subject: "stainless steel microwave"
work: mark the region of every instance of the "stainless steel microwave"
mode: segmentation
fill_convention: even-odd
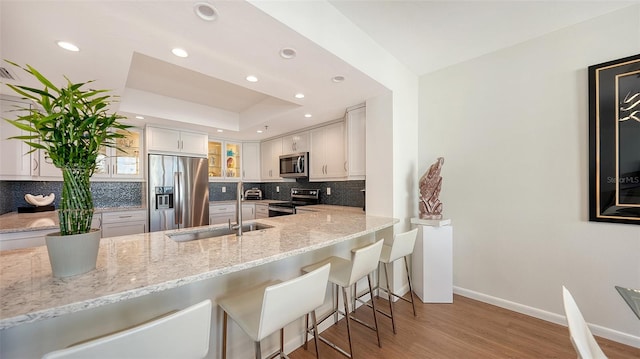
[[[298,153],[283,155],[279,156],[279,161],[280,177],[287,178],[301,178],[308,177],[308,152],[301,152],[303,153]]]

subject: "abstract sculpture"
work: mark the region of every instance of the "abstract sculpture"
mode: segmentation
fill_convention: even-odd
[[[435,163],[431,165],[427,172],[421,177],[419,182],[420,194],[420,202],[419,206],[420,212],[420,219],[442,219],[442,212],[443,206],[438,197],[440,193],[442,182],[442,178],[440,175],[441,169],[445,158],[439,157]]]

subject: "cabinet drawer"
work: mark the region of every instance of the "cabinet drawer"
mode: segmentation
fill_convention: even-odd
[[[124,222],[141,221],[146,222],[146,211],[142,210],[138,211],[126,211],[110,212],[102,213],[102,223],[104,224],[119,223]]]
[[[259,214],[264,214],[268,215],[269,211],[268,210],[268,205],[256,205],[256,213]]]
[[[226,205],[210,205],[209,210],[211,215],[227,213],[234,213],[236,208],[235,204],[230,204]]]

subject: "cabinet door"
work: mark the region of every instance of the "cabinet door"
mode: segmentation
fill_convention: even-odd
[[[147,149],[151,151],[180,152],[180,132],[176,130],[172,130],[163,128],[147,127]]]
[[[364,107],[363,107],[347,112],[347,131],[348,135],[346,143],[347,147],[347,165],[348,177],[351,179],[364,179],[366,174],[366,109]]]
[[[262,179],[282,179],[279,175],[279,157],[282,153],[282,138],[277,139],[268,141],[261,144],[262,172]]]
[[[223,177],[223,171],[222,173],[223,163],[223,145],[221,141],[212,140],[208,142],[208,176],[211,178],[219,178]]]
[[[326,164],[325,169],[325,177],[332,178],[340,178],[346,176],[345,147],[345,138],[344,123],[341,122],[331,125],[325,127],[325,160]]]
[[[191,132],[180,132],[180,151],[187,154],[191,154],[203,156],[206,156],[208,151],[208,136],[207,134]]]
[[[298,133],[293,135],[287,136],[282,139],[283,143],[282,148],[283,146],[283,154],[286,154],[302,152],[309,152],[309,132],[305,131],[305,132]]]
[[[255,142],[242,143],[242,177],[243,181],[260,181],[260,143]]]
[[[9,137],[26,135],[27,133],[19,129],[13,125],[1,119],[15,119],[22,113],[13,111],[19,106],[21,107],[29,105],[22,102],[0,99],[0,106],[1,113],[0,126],[0,176],[31,176],[31,155],[26,153],[30,151],[30,147],[21,140],[7,138]]]
[[[114,237],[119,236],[129,235],[142,233],[146,232],[146,222],[125,222],[118,224],[104,224],[102,230],[102,238]]]
[[[255,214],[256,219],[267,218],[268,218],[269,215],[268,210],[268,204],[257,204],[255,205],[256,211],[255,210],[256,216]]]
[[[112,169],[111,173],[113,177],[124,177],[139,178],[143,177],[142,170],[142,131],[139,129],[130,128],[128,131],[124,130],[117,130],[118,133],[122,133],[125,137],[117,139],[117,148],[110,148]]]
[[[243,221],[248,220],[252,220],[256,218],[255,211],[255,204],[242,204],[242,213]]]
[[[242,176],[241,169],[241,148],[242,150],[241,144],[233,143],[226,143],[225,159],[225,177],[229,179],[238,179]]]
[[[323,178],[325,174],[325,132],[324,128],[318,128],[310,131],[310,158],[309,160],[310,164],[309,173],[310,177],[315,178]]]
[[[38,155],[39,157],[37,166],[34,166],[35,170],[33,171],[33,175],[41,177],[49,177],[62,179],[62,171],[54,165],[52,161],[45,152],[44,150],[39,150]]]

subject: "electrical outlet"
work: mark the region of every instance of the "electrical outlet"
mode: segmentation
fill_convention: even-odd
[[[222,188],[221,186],[222,193],[226,193],[226,188],[224,185]]]
[[[276,192],[280,193],[278,192],[280,192],[280,187],[278,186],[276,186]]]
[[[327,195],[331,195],[331,188],[329,187],[327,187],[326,192]]]

